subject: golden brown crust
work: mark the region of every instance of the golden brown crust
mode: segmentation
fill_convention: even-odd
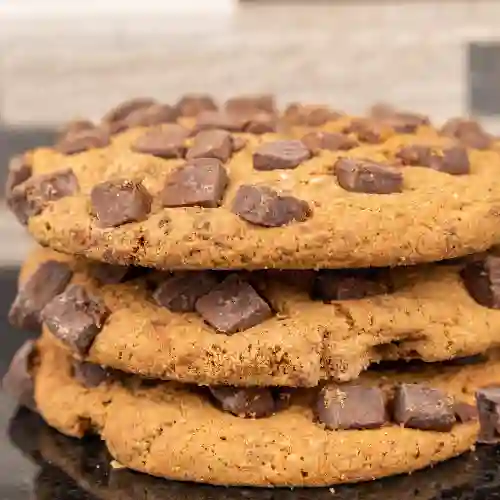
[[[453,144],[453,139],[440,137],[431,127],[423,127],[414,135],[388,135],[384,144],[365,144],[351,150],[339,152],[324,151],[293,170],[256,171],[252,166],[252,154],[261,143],[308,131],[299,127],[286,134],[235,134],[246,139],[246,145],[226,163],[229,183],[221,208],[161,208],[159,196],[168,174],[184,162],[178,159],[167,160],[131,151],[131,145],[146,129],[134,128],[114,137],[110,146],[67,157],[49,148],[35,150],[29,153],[34,175],[71,168],[79,181],[81,192],[49,203],[43,211],[29,220],[29,230],[39,242],[60,251],[123,264],[136,264],[168,269],[181,268],[323,268],[398,265],[433,261],[485,250],[500,240],[500,181],[497,174],[500,167],[500,155],[494,150],[470,150],[471,175],[455,176],[422,167],[404,168],[403,193],[383,195],[348,192],[340,187],[331,171],[335,160],[340,156],[371,159],[392,164],[396,150],[402,145],[417,142],[439,147]],[[89,208],[89,192],[99,182],[118,178],[141,180],[154,198],[152,212],[146,220],[103,229],[99,227]],[[306,220],[275,228],[262,227],[247,223],[230,210],[238,185],[260,183],[309,203],[313,215]],[[324,130],[342,130],[352,117],[325,124]]]
[[[311,300],[307,292],[303,279],[288,281],[272,278],[260,280],[262,293],[279,314],[245,331],[229,336],[218,333],[195,313],[175,313],[155,304],[144,281],[140,279],[121,284],[100,286],[89,276],[90,262],[83,260],[76,260],[49,250],[39,249],[26,262],[21,275],[22,282],[44,261],[51,259],[64,260],[76,270],[73,280],[104,300],[112,313],[87,354],[89,361],[148,377],[204,384],[316,386],[322,379],[333,378],[344,381],[355,379],[369,364],[383,359],[420,358],[426,361],[438,361],[480,353],[499,344],[498,329],[500,311],[481,306],[471,298],[461,282],[457,266],[437,265],[394,269],[391,273],[396,286],[393,293],[354,300],[340,301],[329,304]]]
[[[81,437],[88,432],[98,432],[118,462],[127,467],[157,476],[218,484],[273,486],[315,486],[361,481],[415,470],[462,453],[473,447],[478,431],[478,423],[456,424],[450,432],[418,431],[391,425],[375,430],[351,431],[328,431],[314,421],[306,396],[297,394],[289,408],[265,419],[242,419],[220,411],[199,391],[171,382],[148,387],[130,379],[123,385],[119,382],[107,382],[94,389],[83,388],[71,375],[71,360],[64,350],[57,347],[46,337],[39,342],[40,358],[35,375],[35,395],[38,408],[48,423],[65,434]],[[475,390],[480,386],[498,383],[500,379],[500,363],[496,358],[486,363],[461,367],[425,368],[421,371],[403,374],[394,372],[367,374],[360,379],[362,383],[379,385],[387,390],[399,381],[424,382],[464,401],[473,403]]]

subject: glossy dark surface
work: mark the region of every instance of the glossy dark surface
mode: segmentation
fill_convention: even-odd
[[[88,500],[92,499],[147,500],[361,500],[487,500],[500,499],[500,448],[480,447],[477,451],[421,472],[366,484],[327,489],[295,490],[268,490],[212,487],[170,482],[121,469],[110,468],[110,458],[98,440],[92,439],[81,441],[68,438],[51,429],[35,414],[23,409],[16,410],[14,402],[5,394],[0,391],[0,421],[2,437],[0,441],[0,500]],[[0,271],[0,302],[1,339],[0,370],[3,375],[12,354],[28,335],[11,329],[4,318],[15,293],[17,269]]]

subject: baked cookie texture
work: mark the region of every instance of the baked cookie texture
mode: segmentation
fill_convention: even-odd
[[[479,354],[499,345],[498,328],[500,317],[497,304],[482,305],[472,298],[461,277],[462,262],[385,270],[373,281],[356,281],[357,272],[349,276],[334,293],[362,293],[357,299],[352,295],[331,297],[332,301],[312,300],[310,292],[318,283],[325,285],[324,277],[333,275],[313,272],[280,272],[240,273],[240,278],[271,306],[272,316],[259,319],[254,326],[228,334],[221,333],[197,311],[183,312],[163,306],[154,301],[158,290],[173,281],[175,293],[176,278],[164,273],[152,272],[134,277],[135,269],[119,268],[74,258],[46,249],[36,249],[26,262],[21,272],[19,297],[26,297],[22,287],[46,264],[63,263],[72,276],[68,286],[80,285],[88,295],[103,303],[109,313],[100,327],[93,330],[88,342],[80,345],[59,330],[43,328],[78,358],[150,378],[169,379],[199,384],[315,386],[323,379],[354,380],[370,363],[385,360],[420,358],[426,361],[439,361]],[[112,284],[102,284],[107,271],[107,278],[119,278]],[[195,271],[193,279],[198,290],[202,281]],[[119,282],[127,273],[132,273],[130,281]],[[61,277],[66,280],[67,272],[60,269]],[[344,275],[334,271],[333,280]],[[476,274],[485,275],[480,268]]]
[[[473,447],[478,435],[477,420],[454,424],[450,431],[441,432],[406,428],[390,423],[378,429],[329,431],[315,420],[310,404],[311,390],[292,393],[289,406],[271,416],[261,419],[244,419],[222,411],[200,389],[171,382],[158,383],[146,382],[136,378],[107,378],[98,385],[90,388],[75,377],[73,362],[68,354],[45,337],[39,340],[37,361],[34,368],[35,399],[39,412],[50,425],[70,436],[81,437],[88,433],[98,433],[115,459],[123,466],[157,476],[217,484],[268,486],[318,486],[361,481],[416,470],[460,454]],[[463,403],[474,403],[474,393],[480,387],[497,383],[500,379],[500,366],[495,354],[490,360],[480,364],[457,367],[427,367],[407,373],[395,372],[366,373],[359,382],[366,386],[381,387],[388,395],[396,383],[422,383],[440,390]]]
[[[303,126],[288,118],[280,121],[262,107],[250,117],[207,110],[193,118],[159,115],[164,118],[133,120],[123,129],[123,118],[104,121],[108,128],[84,130],[63,139],[55,148],[40,148],[27,153],[11,169],[9,204],[37,241],[56,250],[116,264],[149,266],[164,269],[336,268],[403,265],[434,261],[485,250],[500,240],[500,183],[497,172],[500,167],[500,154],[493,143],[461,142],[455,129],[445,134],[423,120],[400,123],[341,115],[313,120],[313,126]],[[424,146],[418,154],[402,150],[411,145]]]

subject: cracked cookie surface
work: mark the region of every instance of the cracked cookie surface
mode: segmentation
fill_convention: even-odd
[[[500,311],[480,304],[473,299],[462,282],[459,264],[436,265],[384,270],[385,278],[377,280],[356,280],[350,276],[335,288],[328,288],[327,275],[310,271],[242,273],[218,280],[230,285],[224,292],[239,290],[251,294],[253,323],[241,322],[236,310],[224,309],[222,321],[218,314],[207,314],[222,295],[220,286],[196,273],[191,276],[197,291],[204,295],[197,308],[191,303],[192,298],[174,276],[153,272],[134,278],[134,273],[142,270],[104,266],[82,259],[74,259],[46,249],[38,249],[29,258],[21,272],[21,287],[46,261],[63,261],[73,273],[70,286],[79,286],[101,304],[97,310],[107,309],[101,329],[90,329],[90,339],[85,337],[84,349],[74,349],[82,343],[59,337],[76,355],[95,363],[152,378],[167,379],[204,384],[315,386],[323,379],[354,380],[372,361],[417,358],[427,361],[439,361],[478,354],[499,345],[497,326],[500,320]],[[316,293],[333,293],[326,302],[310,298],[311,281],[316,283]],[[102,284],[104,270],[112,274],[115,284]],[[185,294],[180,297],[174,294],[179,290]],[[131,279],[120,282],[128,274]]]

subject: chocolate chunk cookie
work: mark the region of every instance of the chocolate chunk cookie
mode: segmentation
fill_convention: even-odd
[[[267,385],[316,386],[321,380],[351,381],[374,361],[416,358],[428,361],[442,361],[458,357],[463,365],[466,357],[476,355],[500,344],[496,326],[500,320],[500,312],[492,302],[479,303],[469,290],[460,265],[437,265],[379,270],[267,271],[248,273],[196,271],[167,273],[153,271],[142,275],[134,268],[111,268],[108,274],[103,272],[102,265],[41,249],[31,255],[22,272],[21,283],[27,283],[44,262],[56,260],[67,263],[74,275],[62,298],[75,286],[90,299],[86,301],[63,300],[65,324],[61,323],[61,294],[54,299],[57,307],[46,306],[43,312],[47,328],[77,357],[96,364],[159,379],[174,379],[206,385],[263,386]],[[77,309],[80,323],[70,321]],[[102,305],[90,307],[94,302]]]

